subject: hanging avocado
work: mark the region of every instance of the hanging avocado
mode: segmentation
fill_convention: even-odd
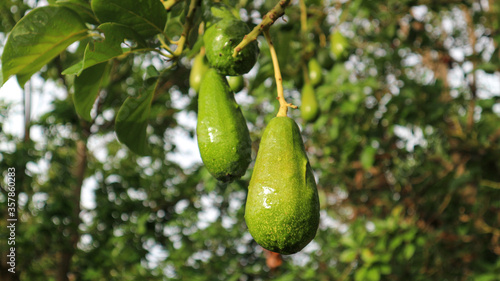
[[[319,106],[313,86],[310,84],[305,84],[302,90],[301,97],[301,116],[304,120],[308,122],[312,122],[316,120],[319,115],[320,111],[319,110]]]
[[[263,134],[249,187],[245,211],[245,219],[250,232],[257,243],[268,250],[284,254],[292,254],[301,250],[315,237],[319,222],[319,200],[315,180],[305,150],[299,129],[295,121],[287,117],[276,117],[271,120]]]
[[[194,89],[197,92],[199,92],[201,81],[204,75],[208,69],[209,68],[208,63],[204,54],[204,52],[201,52],[195,56],[192,67],[190,73],[189,79],[190,87]]]
[[[237,76],[228,76],[227,79],[229,85],[231,89],[234,93],[238,93],[239,92],[243,89],[245,85],[243,76],[239,75]]]
[[[322,80],[322,69],[320,65],[316,59],[314,58],[313,58],[309,60],[308,64],[309,76],[311,85],[314,86],[318,85]]]
[[[251,140],[244,116],[234,98],[234,94],[231,91],[225,77],[220,74],[214,69],[210,68],[201,82],[198,105],[197,139],[202,160],[206,168],[214,177],[223,182],[230,182],[244,175],[248,166],[251,161]]]
[[[232,76],[241,75],[247,73],[255,65],[259,51],[258,45],[256,41],[254,41],[249,44],[238,53],[236,57],[233,57],[233,49],[243,40],[244,36],[251,31],[243,21],[235,19],[223,19],[211,25],[206,31],[203,38],[205,43],[206,55],[210,66],[218,70],[220,74]]]

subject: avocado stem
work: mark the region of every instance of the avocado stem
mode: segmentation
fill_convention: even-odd
[[[275,77],[277,88],[277,93],[280,106],[277,117],[286,117],[287,115],[288,107],[296,108],[298,107],[294,105],[286,102],[284,95],[282,80],[279,64],[277,56],[276,51],[272,42],[270,34],[268,29],[264,30],[264,35],[268,43],[270,51],[274,69]]]

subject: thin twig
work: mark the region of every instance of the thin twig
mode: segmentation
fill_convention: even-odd
[[[164,39],[159,36],[158,37],[159,42],[160,40],[161,47],[167,51],[167,52],[172,53],[173,53],[173,52],[169,46],[168,46],[164,40]],[[171,44],[172,42],[169,38],[166,38]]]
[[[307,31],[307,10],[306,5],[304,0],[300,0],[299,2],[300,8],[301,30],[302,34],[305,35]]]
[[[290,0],[281,0],[275,7],[264,16],[260,24],[257,25],[249,34],[245,35],[243,39],[235,48],[233,52],[233,57],[236,57],[241,50],[253,41],[257,39],[258,35],[262,32],[266,30],[280,17],[285,14],[285,8],[290,4]]]
[[[282,78],[280,69],[277,56],[276,51],[272,42],[269,31],[268,29],[264,30],[264,35],[268,43],[272,59],[275,76],[277,87],[277,93],[280,106],[277,117],[286,117],[287,115],[288,107],[296,108],[298,107],[290,103],[287,103],[284,97],[284,92],[282,82]]]
[[[179,40],[178,39],[178,44],[177,48],[173,54],[175,58],[176,57],[180,56],[183,50],[192,25],[195,12],[197,5],[198,0],[191,0],[190,3],[188,13],[186,17],[186,22],[185,22],[183,31]]]

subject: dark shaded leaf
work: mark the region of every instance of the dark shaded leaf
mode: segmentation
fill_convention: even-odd
[[[110,22],[120,23],[133,29],[142,36],[146,37],[150,37],[162,32],[164,29],[167,18],[167,14],[160,0],[93,0],[91,6],[98,19],[103,23]]]

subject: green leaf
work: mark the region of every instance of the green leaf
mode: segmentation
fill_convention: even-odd
[[[80,62],[64,70],[62,74],[67,75],[74,74],[79,75],[85,69],[123,54],[123,50],[121,44],[127,39],[135,41],[139,47],[144,47],[146,44],[140,36],[133,30],[124,25],[113,23],[104,23],[97,28],[103,32],[105,38],[103,41],[99,41],[88,44],[85,50],[83,61]]]
[[[417,233],[418,229],[417,228],[413,228],[409,230],[404,234],[402,235],[404,240],[408,242],[414,239],[414,238]]]
[[[75,74],[79,75],[83,69],[83,60],[69,67],[62,72],[63,75],[68,75]]]
[[[55,3],[59,6],[67,7],[79,15],[81,19],[91,24],[98,25],[98,21],[93,12],[91,9],[90,5],[87,1],[79,0],[59,0]]]
[[[414,244],[408,244],[404,249],[404,255],[405,259],[409,260],[414,254],[416,248]]]
[[[393,238],[390,243],[388,248],[391,250],[395,250],[403,241],[403,237],[402,236],[398,236],[394,238]]]
[[[390,262],[391,258],[392,258],[392,254],[390,253],[382,253],[384,254],[379,254],[378,256],[378,260],[381,262],[386,263]]]
[[[138,218],[137,223],[137,233],[140,235],[144,234],[146,231],[146,224],[148,219],[150,215],[149,213],[144,213]]]
[[[349,236],[343,236],[341,239],[341,244],[342,244],[348,247],[353,248],[358,248],[358,244],[351,235],[347,235]]]
[[[372,267],[368,270],[367,271],[365,277],[367,281],[379,281],[380,279],[380,272],[377,267]]]
[[[382,265],[378,267],[380,268],[379,269],[380,273],[385,275],[390,274],[392,269],[391,269],[390,265]]]
[[[349,263],[355,260],[355,259],[357,255],[357,251],[352,249],[345,249],[341,254],[339,258],[341,262]]]
[[[358,269],[355,274],[355,281],[366,281],[365,276],[366,278],[367,271],[367,267],[362,267]]]
[[[14,27],[8,37],[2,56],[2,69],[4,81],[7,81],[10,76],[17,75],[18,81],[21,86],[25,84],[33,74],[40,70],[40,68],[49,62],[71,44],[88,36],[86,27],[84,23],[78,15],[68,8],[56,6],[47,6],[34,9],[19,21]]]
[[[115,128],[118,140],[127,146],[132,151],[140,155],[147,155],[149,152],[146,129],[147,129],[147,121],[149,117],[152,101],[157,84],[157,81],[155,84],[149,87],[138,97],[128,97],[123,104],[118,112],[115,122]]]
[[[373,165],[375,157],[376,151],[376,149],[370,145],[364,148],[361,154],[361,158],[360,160],[363,168],[366,170],[370,169]]]
[[[146,70],[146,79],[153,78],[160,76],[160,72],[152,65],[149,65]]]
[[[365,263],[370,264],[378,260],[377,258],[371,250],[367,248],[364,248],[361,252],[361,257],[362,259]]]
[[[102,23],[111,22],[120,23],[133,29],[142,36],[146,37],[150,37],[162,32],[164,29],[167,18],[167,13],[160,0],[92,0],[91,5],[92,9],[97,17]]]
[[[475,281],[493,281],[497,280],[498,275],[490,273],[486,273],[488,274],[483,274],[474,278]]]
[[[73,98],[75,107],[77,114],[85,120],[91,121],[90,112],[99,93],[99,91],[106,77],[105,72],[107,63],[102,63],[93,66],[83,71],[81,75],[75,78],[74,84],[75,86],[75,92]]]

